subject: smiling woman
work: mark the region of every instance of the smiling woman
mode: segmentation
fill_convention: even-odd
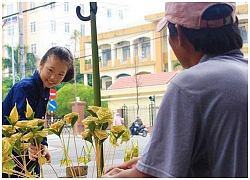
[[[14,106],[19,114],[18,121],[22,121],[27,119],[25,115],[26,109],[26,99],[31,107],[35,111],[34,118],[44,119],[50,94],[50,88],[62,82],[67,82],[74,78],[73,56],[71,52],[67,49],[63,47],[56,46],[49,49],[43,57],[40,63],[38,70],[36,70],[32,76],[25,78],[14,84],[2,104],[2,125],[10,125],[10,123],[6,117],[9,116]],[[44,137],[41,143],[46,151],[48,159],[46,160],[50,160],[50,156],[47,148],[48,144],[46,139],[48,138]],[[36,168],[35,168],[33,173],[40,175],[40,170],[37,159],[32,164],[36,164]],[[4,172],[3,177],[8,177],[10,176]],[[10,177],[19,177],[19,175],[13,174]],[[15,170],[20,171],[20,167],[16,166]]]

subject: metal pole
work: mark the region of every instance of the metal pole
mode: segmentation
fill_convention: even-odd
[[[20,54],[21,70],[21,79],[25,78],[25,70],[24,55],[24,49],[23,34],[23,21],[22,6],[22,2],[19,2],[19,36],[20,40],[19,38],[20,48]]]
[[[15,66],[14,68],[15,64],[14,54],[13,41],[14,32],[13,34],[14,31],[14,28],[12,22],[12,17],[11,20],[11,28],[12,32],[11,30],[12,36],[10,37],[12,37],[11,41],[12,39],[12,50],[11,48],[12,54],[12,82],[14,86],[15,83]]]

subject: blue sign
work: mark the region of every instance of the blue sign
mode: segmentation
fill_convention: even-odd
[[[48,107],[50,111],[55,111],[57,108],[57,104],[55,100],[50,100],[48,104]]]

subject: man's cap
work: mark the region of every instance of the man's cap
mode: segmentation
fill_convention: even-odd
[[[178,24],[184,27],[192,29],[211,28],[221,27],[228,24],[235,23],[236,19],[235,13],[236,3],[230,2],[166,2],[165,5],[165,17],[160,20],[157,26],[157,30],[158,32],[162,30],[168,22],[170,22],[174,24]],[[223,18],[212,20],[201,20],[202,16],[206,9],[207,9],[212,6],[219,4],[226,4],[232,7],[233,11],[232,12],[229,16]]]

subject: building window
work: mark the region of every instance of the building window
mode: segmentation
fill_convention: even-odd
[[[246,26],[242,26],[238,28],[240,29],[243,41],[244,44],[247,44],[248,42],[248,35],[246,30]]]
[[[13,36],[14,34],[14,25],[11,25],[7,27],[7,36]]]
[[[7,9],[6,7],[7,11],[7,15],[13,14],[14,9],[14,5],[12,4],[7,5]]]
[[[31,32],[36,32],[36,22],[31,22],[30,26],[31,24]]]
[[[81,32],[81,36],[85,36],[85,24],[81,24],[81,28],[80,26]]]
[[[81,11],[80,9],[81,16],[82,15],[84,15],[84,4],[80,4]]]
[[[107,9],[107,17],[110,18],[111,18],[112,14],[111,13],[111,9]]]
[[[51,43],[51,47],[55,47],[57,44],[53,42]]]
[[[37,54],[36,45],[37,44],[31,44],[31,53],[36,54]]]
[[[106,89],[107,89],[112,85],[112,81],[108,81],[104,84],[106,84]]]
[[[65,33],[69,33],[70,32],[69,27],[70,26],[69,23],[65,23]]]
[[[142,52],[142,59],[146,59],[148,54],[150,54],[150,42],[144,42],[141,44]]]
[[[124,46],[123,48],[122,46],[123,58],[123,62],[126,62],[128,60],[126,59],[130,57],[130,46]]]
[[[70,49],[70,45],[69,44],[65,44],[65,49],[66,47],[69,51]]]
[[[53,9],[54,11],[55,7],[55,3],[54,3],[50,5],[50,9]]]
[[[108,61],[111,60],[111,49],[105,49],[103,50],[102,51],[102,64],[103,66],[107,66],[108,65]]]
[[[35,2],[30,2],[30,9],[37,7],[35,6]]]
[[[10,23],[17,22],[17,16],[14,16],[10,17],[6,19],[3,20],[7,23],[5,24]]]
[[[123,11],[121,10],[119,10],[119,18],[122,19],[123,19]]]
[[[56,21],[52,20],[51,21],[51,31],[55,32],[56,30]]]
[[[69,3],[68,2],[64,2],[64,12],[69,12]]]

